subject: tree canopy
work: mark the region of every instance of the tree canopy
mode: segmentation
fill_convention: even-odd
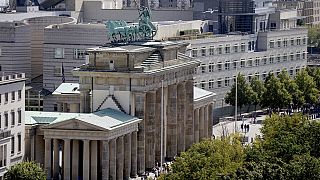
[[[316,180],[320,179],[320,144],[319,140],[320,136],[320,122],[314,121],[310,121],[304,116],[300,114],[295,114],[291,116],[281,116],[274,114],[271,117],[266,119],[261,130],[262,138],[257,139],[252,145],[246,146],[242,146],[238,139],[233,136],[225,139],[217,140],[206,140],[194,145],[187,151],[181,154],[172,165],[172,172],[166,175],[162,175],[160,179],[228,179],[251,180],[271,180],[278,179],[283,180],[287,179],[298,180],[305,179]]]
[[[177,180],[181,179],[191,179],[198,180],[217,179],[226,175],[230,173],[235,173],[238,168],[241,167],[244,159],[244,150],[242,147],[241,143],[237,137],[230,137],[220,140],[204,140],[199,143],[194,145],[187,151],[182,153],[180,157],[176,158],[176,161],[172,165],[172,172],[162,177],[162,179],[173,179]]]
[[[10,167],[10,168],[6,174],[6,176],[5,174],[6,179],[15,180],[46,180],[46,175],[44,170],[38,165],[34,162],[20,162]]]

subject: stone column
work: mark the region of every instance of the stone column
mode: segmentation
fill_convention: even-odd
[[[156,105],[155,112],[156,110],[155,121],[155,155],[155,161],[159,163],[161,162],[161,102],[162,88],[159,88],[156,92]]]
[[[146,95],[145,119],[144,117],[145,124],[145,160],[146,163],[144,168],[151,169],[155,166],[155,122],[156,108],[155,110],[156,104],[156,92],[154,91],[149,91]]]
[[[208,124],[208,130],[209,138],[211,138],[213,134],[213,104],[211,104],[213,103],[209,104],[208,113],[208,118],[209,116],[208,121],[209,119]]]
[[[102,180],[108,180],[109,178],[109,141],[107,140],[103,141],[101,141],[102,145],[102,164],[101,162],[102,166]]]
[[[67,103],[63,103],[63,112],[68,112],[68,104]]]
[[[79,103],[74,103],[70,104],[70,112],[73,113],[78,113],[80,108],[79,105]]]
[[[89,180],[90,176],[89,177],[90,173],[90,167],[89,169],[90,165],[90,140],[83,140],[83,180]]]
[[[32,161],[35,161],[35,135],[36,137],[35,129],[30,129],[30,133],[32,133],[31,138],[31,144],[30,142],[31,146],[31,153],[30,151],[31,156],[32,157],[30,157]]]
[[[117,179],[122,180],[123,178],[124,162],[124,145],[123,136],[119,136],[121,137],[118,137],[117,141],[116,145],[117,143],[116,153],[117,151],[116,158],[117,156],[116,160],[117,158],[116,167],[116,171]]]
[[[64,139],[64,157],[63,159],[64,163],[63,161],[64,169],[63,174],[64,180],[70,180],[70,139]]]
[[[54,160],[53,165],[54,163],[54,169],[53,173],[54,179],[58,179],[59,177],[59,140],[57,139],[53,139],[54,156]]]
[[[53,139],[49,138],[45,138],[45,168],[47,175],[47,179],[51,179],[52,177],[52,161],[51,157],[52,153],[52,145],[51,140]]]
[[[137,147],[137,153],[138,157],[137,158],[138,170],[138,174],[143,174],[145,171],[145,121],[144,117],[145,107],[145,99],[146,94],[144,93],[136,93],[135,96],[136,107],[135,110],[135,115],[140,118],[144,120],[143,121],[139,123],[137,138],[138,142]]]
[[[166,147],[167,153],[166,152],[167,157],[173,159],[177,154],[177,135],[178,137],[177,130],[177,85],[173,84],[175,85],[171,85],[168,87],[167,110],[167,134],[166,138],[167,140],[166,144],[167,143]]]
[[[109,170],[110,176],[109,174],[110,180],[116,180],[116,166],[117,168],[116,163],[116,148],[117,150],[116,143],[116,139],[112,139],[111,141],[110,139],[109,150]]]
[[[91,143],[91,180],[97,179],[98,167],[98,144],[96,140],[92,140]]]
[[[186,83],[182,82],[177,85],[177,129],[178,133],[177,140],[178,144],[177,149],[177,153],[183,152],[185,149],[185,123],[187,118],[186,115],[186,108],[187,104],[186,99],[186,91],[185,84]]]
[[[186,116],[187,118],[185,124],[185,139],[186,149],[190,148],[194,142],[194,125],[193,127],[194,121],[193,113],[194,107],[194,102],[193,82],[193,78],[192,80],[188,80],[185,85],[185,89],[187,89],[186,94]]]
[[[194,110],[194,137],[195,143],[198,143],[199,141],[199,108],[198,108]]]
[[[63,112],[63,103],[57,103],[58,108],[57,106],[58,113],[59,112]]]
[[[90,96],[89,92],[91,91],[87,90],[83,90],[81,91],[80,92],[80,113],[89,113],[90,111]]]
[[[205,119],[204,119],[205,117],[204,116],[205,110],[204,109],[206,108],[202,107],[200,109],[199,115],[200,113],[199,118],[199,138],[200,142],[205,136],[204,135],[204,127],[205,129],[204,124]]]
[[[79,173],[78,168],[79,170],[79,140],[74,140],[76,139],[72,140],[72,179],[74,180],[78,180]]]
[[[124,158],[125,159],[124,162],[125,162],[124,165],[124,179],[128,179],[130,178],[131,168],[131,147],[132,149],[131,144],[131,134],[127,134],[125,135],[124,146],[124,153],[125,151]]]
[[[209,127],[208,121],[208,117],[209,119],[208,114],[208,106],[207,104],[204,108],[204,138],[208,138],[208,125]]]
[[[132,177],[136,177],[137,175],[137,133],[135,130],[133,133],[132,131],[131,138],[131,172],[130,176]]]

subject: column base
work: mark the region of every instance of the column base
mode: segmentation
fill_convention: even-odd
[[[136,174],[134,175],[130,175],[130,178],[137,178],[139,176]]]

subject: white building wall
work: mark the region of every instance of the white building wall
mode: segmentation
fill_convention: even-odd
[[[0,124],[0,133],[7,131],[11,131],[9,137],[0,140],[0,153],[2,153],[7,157],[6,166],[1,166],[1,161],[2,155],[0,154],[0,177],[2,177],[6,171],[6,169],[18,162],[24,161],[24,156],[25,148],[24,144],[25,134],[25,118],[24,120],[25,114],[25,77],[24,73],[20,78],[17,74],[10,76],[8,80],[5,78],[9,76],[4,76],[0,77],[1,81],[0,82],[0,97],[1,101],[0,106],[0,115],[1,119]],[[21,135],[21,150],[18,150],[18,136]],[[18,111],[22,112],[21,113],[21,124],[18,120],[19,118]],[[14,138],[14,148],[11,154],[12,146],[12,138]],[[1,149],[4,145],[6,148],[6,155]],[[21,91],[21,98],[19,98],[18,91]],[[6,101],[6,93],[8,96],[8,101]],[[15,114],[13,119],[12,113]],[[12,92],[14,95],[14,100],[13,97]],[[6,116],[9,118],[6,120]],[[6,127],[6,121],[8,122]],[[13,125],[13,120],[15,121]]]
[[[197,69],[197,74],[195,80],[195,86],[211,91],[217,94],[215,97],[215,117],[216,117],[223,113],[233,113],[223,107],[230,107],[224,101],[224,97],[231,87],[237,72],[243,74],[249,81],[250,77],[257,76],[262,80],[267,76],[269,72],[278,73],[285,69],[292,77],[296,75],[297,71],[305,67],[307,62],[307,29],[292,29],[290,30],[263,32],[265,37],[262,42],[257,42],[255,35],[250,35],[240,36],[242,35],[217,37],[209,39],[201,39],[185,41],[191,43],[190,51],[190,55],[201,61],[201,65]],[[253,42],[257,45],[265,44],[264,45],[265,50],[258,51],[249,50],[248,44]],[[241,53],[241,45],[245,45],[245,51]],[[230,52],[226,54],[226,48],[230,47]],[[235,52],[235,46],[238,46],[238,52]],[[237,64],[237,71],[234,66],[234,65],[235,61]],[[245,66],[241,67],[241,62],[243,62]],[[284,41],[287,41],[287,46],[284,45]],[[219,47],[221,50],[222,54],[219,54]],[[291,40],[293,40],[293,45],[291,45]],[[256,64],[256,59],[260,63]],[[273,41],[273,47],[270,45]],[[273,62],[269,61],[273,58]],[[281,44],[278,46],[278,41]],[[294,58],[291,60],[291,55]]]

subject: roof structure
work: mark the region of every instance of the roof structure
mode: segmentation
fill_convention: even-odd
[[[216,95],[215,93],[208,91],[202,89],[197,87],[194,87],[194,101],[198,101],[206,98],[211,98]]]
[[[76,120],[96,126],[106,130],[110,130],[126,124],[129,124],[133,122],[142,121],[139,118],[132,116],[126,114],[120,111],[115,110],[107,108],[97,112],[91,113],[69,113],[51,112],[29,111],[25,111],[25,124],[28,125],[40,125],[40,124],[49,126],[66,121],[72,120]]]
[[[64,95],[76,94],[80,94],[79,89],[79,83],[63,83],[51,94],[56,95],[62,95],[66,94]]]

